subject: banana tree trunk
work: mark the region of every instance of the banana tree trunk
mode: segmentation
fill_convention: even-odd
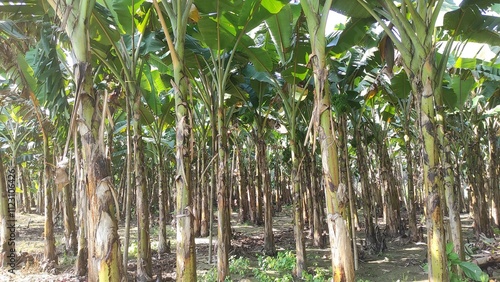
[[[275,254],[276,252],[274,241],[274,236],[272,228],[272,198],[270,188],[270,182],[266,156],[266,146],[265,142],[262,137],[257,140],[257,164],[262,186],[264,205],[264,250],[265,254],[271,256]]]
[[[367,164],[367,160],[365,152],[365,148],[362,142],[360,130],[360,123],[358,123],[355,132],[356,148],[356,152],[361,185],[363,206],[365,223],[365,234],[367,246],[370,253],[379,253],[382,249],[381,242],[378,242],[375,231],[375,226],[373,220],[374,216],[373,211],[373,198],[370,187],[371,187],[369,180]]]
[[[160,256],[165,253],[170,252],[170,248],[169,250],[166,228],[167,224],[167,211],[168,213],[167,204],[168,202],[166,192],[166,183],[164,183],[163,175],[164,173],[164,166],[163,155],[160,144],[157,144],[158,160],[158,170],[157,174],[158,180],[158,184],[159,208],[159,232],[158,252]]]
[[[429,281],[448,281],[448,276],[446,252],[446,245],[443,218],[444,195],[443,182],[440,171],[439,148],[439,142],[437,139],[437,131],[434,98],[434,88],[433,81],[436,76],[433,61],[434,53],[431,52],[425,59],[422,69],[420,74],[410,78],[412,83],[412,91],[417,94],[419,103],[420,117],[420,128],[422,136],[423,146],[423,172],[425,208],[427,223],[428,254],[429,262]]]
[[[436,91],[435,96],[436,96],[437,114],[441,118],[437,118],[437,133],[440,144],[440,157],[443,169],[442,172],[443,176],[444,194],[448,210],[449,224],[449,237],[454,246],[454,252],[458,254],[460,259],[465,260],[462,236],[462,229],[458,203],[455,190],[454,180],[453,163],[451,157],[451,150],[446,129],[445,119],[443,118],[445,114],[442,105],[442,91]]]
[[[132,142],[131,123],[131,118],[132,116],[130,102],[130,98],[127,94],[126,101],[126,164],[124,176],[126,187],[125,186],[124,197],[125,229],[124,241],[123,246],[123,266],[126,270],[128,266],[128,251],[130,239],[131,208],[132,206],[132,187],[133,183],[132,178],[132,161],[133,153],[132,155],[133,146]]]
[[[75,218],[73,210],[73,206],[71,198],[71,187],[69,184],[63,186],[62,190],[63,196],[63,209],[64,217],[63,215],[64,223],[64,231],[66,251],[67,252],[75,256],[77,252],[77,232],[75,222]]]
[[[53,190],[52,171],[50,165],[52,162],[49,146],[49,141],[46,134],[42,128],[43,142],[44,164],[44,175],[45,175],[43,184],[44,186],[44,194],[45,198],[44,207],[45,220],[44,227],[44,259],[48,261],[57,263],[57,257],[56,253],[54,232],[53,213],[53,195],[52,197]]]
[[[313,237],[313,246],[324,248],[326,242],[326,238],[323,234],[324,228],[323,220],[322,219],[324,215],[323,210],[323,197],[321,197],[320,187],[318,179],[320,179],[316,163],[315,158],[312,158],[310,164],[310,173],[312,206],[312,215]]]
[[[8,176],[6,177],[4,168],[3,163],[4,158],[0,150],[0,267],[4,267],[8,265],[10,259],[8,258],[11,247],[9,244],[9,240],[11,237],[11,232],[15,231],[11,228],[9,228],[9,223],[11,223],[11,220],[15,220],[15,216],[9,208],[9,190],[15,189],[15,176],[13,173],[16,171],[13,168],[8,170]]]
[[[207,180],[207,178],[205,175],[201,175],[201,208],[200,231],[200,237],[204,237],[208,236],[209,232],[209,195],[209,188],[210,184]],[[205,150],[203,150],[201,163],[201,167],[204,171],[205,169],[207,157],[207,154]]]
[[[192,180],[194,192],[193,199],[193,231],[195,237],[199,237],[201,232],[201,190],[202,192],[201,176],[202,170],[201,166],[202,150],[198,149],[197,148],[196,164],[194,168],[193,167],[194,172],[192,175]],[[202,145],[206,142],[199,141]]]
[[[175,45],[170,36],[170,34],[162,13],[156,0],[153,3],[160,20],[164,34],[165,34],[172,59],[173,64],[174,82],[174,92],[176,123],[176,145],[175,154],[176,166],[175,185],[177,193],[176,213],[177,231],[177,281],[196,281],[196,266],[195,245],[193,228],[192,197],[192,190],[190,172],[190,164],[193,154],[193,145],[190,143],[192,134],[192,123],[190,111],[192,106],[188,99],[188,77],[185,76],[184,71],[185,40],[188,16],[193,1],[189,0],[185,1],[179,0],[172,1],[172,3],[162,2],[169,13],[175,39]]]
[[[136,280],[145,282],[152,280],[152,267],[150,242],[149,219],[148,189],[146,183],[142,137],[142,132],[140,122],[141,113],[140,108],[142,94],[136,90],[135,95],[135,99],[133,107],[133,118],[132,123],[134,136],[133,138],[134,160],[134,170],[136,190],[136,209],[138,234],[137,235],[137,275]]]
[[[314,154],[308,154],[308,158],[305,159],[304,165],[305,169],[302,171],[303,179],[301,187],[304,198],[302,202],[302,211],[303,219],[304,223],[308,225],[309,231],[309,236],[313,235],[316,228],[312,219],[314,211],[314,204],[317,199],[313,196],[318,193],[315,189],[316,176],[314,168]]]
[[[121,263],[117,220],[115,216],[116,207],[112,196],[113,184],[112,177],[110,173],[109,162],[105,155],[105,147],[99,134],[99,125],[101,125],[101,117],[96,112],[100,96],[93,90],[92,68],[90,64],[90,51],[89,28],[90,19],[95,2],[94,0],[88,1],[73,0],[73,1],[49,0],[48,2],[56,12],[60,21],[66,23],[64,27],[71,42],[76,61],[74,72],[77,98],[78,126],[81,138],[84,167],[86,182],[86,193],[88,201],[87,226],[87,236],[89,244],[88,251],[88,281],[118,281],[124,277]]]
[[[290,129],[290,143],[292,163],[292,176],[293,194],[294,216],[294,231],[296,255],[296,267],[295,272],[298,278],[302,278],[302,273],[306,268],[306,260],[305,239],[303,235],[303,231],[304,227],[302,213],[302,203],[299,166],[299,160],[297,156],[298,153],[297,146],[295,123],[293,120]]]
[[[30,187],[27,183],[31,183],[27,181],[27,175],[24,173],[23,172],[20,176],[20,178],[22,182],[23,192],[22,196],[23,200],[23,211],[28,214],[32,213],[31,212],[30,191]]]
[[[250,219],[252,223],[256,224],[257,222],[257,207],[256,209],[257,202],[256,200],[255,177],[252,177],[254,173],[254,169],[251,162],[249,157],[247,161],[249,168],[246,173],[247,178],[248,182],[247,181],[248,187],[247,191],[249,202]]]
[[[481,125],[477,125],[477,130],[471,144],[469,144],[468,159],[468,165],[470,173],[468,174],[473,193],[472,198],[474,225],[476,236],[479,236],[482,232],[489,238],[493,238],[493,231],[490,222],[487,200],[486,201],[485,181],[483,176],[486,171],[485,169],[481,147],[481,138],[484,133]]]
[[[229,192],[226,175],[227,175],[227,130],[225,127],[224,93],[218,93],[218,97],[217,126],[219,139],[218,140],[218,160],[217,181],[218,193],[217,191],[218,214],[218,253],[217,260],[218,274],[217,279],[219,282],[223,282],[229,274],[229,262],[230,240],[230,219]]]
[[[415,188],[413,179],[414,175],[413,164],[413,152],[411,144],[411,135],[410,130],[409,117],[407,113],[404,123],[404,129],[405,133],[404,137],[406,152],[407,176],[408,180],[407,185],[408,210],[409,224],[409,231],[411,240],[415,242],[419,239],[417,228],[416,211]]]
[[[241,148],[236,148],[235,152],[236,156],[237,172],[238,172],[237,176],[237,180],[239,193],[239,205],[240,203],[239,212],[239,220],[241,224],[250,220],[249,211],[249,204],[247,192],[247,182],[246,171],[243,164],[243,159],[241,156]]]
[[[83,172],[80,161],[80,149],[75,145],[75,182],[76,186],[75,193],[78,193],[77,212],[78,210],[78,236],[77,234],[78,242],[77,250],[76,271],[77,276],[83,276],[87,274],[88,245],[87,242],[85,221],[87,217],[87,200],[85,190],[84,188],[85,184],[83,181]],[[74,144],[78,144],[78,135],[74,134],[73,138],[74,140]]]
[[[86,176],[86,197],[88,201],[87,221],[88,263],[88,281],[116,281],[122,279],[123,275],[118,232],[118,225],[115,212],[117,208],[113,198],[113,184],[109,169],[109,161],[105,155],[105,145],[99,141],[98,125],[102,122],[96,118],[94,101],[97,97],[92,88],[92,78],[90,64],[81,62],[76,65],[79,71],[76,77],[84,85],[78,85],[81,89],[79,114],[81,121],[78,128],[81,138],[84,169]]]
[[[196,266],[194,246],[193,219],[192,210],[192,189],[190,181],[190,156],[193,152],[193,148],[189,142],[191,134],[189,110],[190,112],[190,107],[187,98],[188,85],[187,80],[182,71],[183,67],[174,65],[174,78],[178,88],[175,92],[176,122],[176,159],[177,169],[175,179],[175,183],[177,194],[177,276],[178,281],[196,281]],[[184,42],[180,43],[178,38],[176,51],[181,59],[183,57],[184,49]]]
[[[328,79],[328,71],[326,67],[326,51],[325,29],[328,12],[332,3],[331,0],[325,1],[324,6],[320,7],[319,0],[301,0],[301,5],[305,14],[310,37],[311,49],[310,62],[313,67],[315,88],[315,106],[311,124],[315,127],[313,131],[318,137],[320,145],[326,199],[327,219],[330,241],[333,275],[333,281],[354,281],[354,266],[353,255],[346,220],[343,216],[348,203],[346,184],[340,183],[338,153],[332,121],[331,106]]]
[[[261,188],[263,184],[262,181],[259,163],[257,159],[256,159],[255,170],[254,174],[256,175],[254,182],[255,196],[255,224],[260,225],[264,222],[263,205],[266,203],[263,203],[263,193],[262,188]],[[256,154],[255,152],[256,157],[257,158],[258,154],[258,146],[257,143],[255,147],[256,149]]]
[[[498,128],[498,122],[491,118],[490,117],[488,129],[489,165],[488,167],[489,171],[489,184],[492,195],[491,194],[492,210],[492,215],[494,222],[496,226],[500,226],[500,195],[499,178],[500,168],[498,158],[498,138],[496,135]]]
[[[390,159],[387,147],[385,140],[382,140],[379,144],[379,156],[381,157],[380,164],[381,173],[383,181],[384,193],[385,198],[383,199],[384,203],[384,215],[386,219],[386,224],[388,228],[390,236],[396,236],[400,230],[401,221],[399,203],[399,198],[398,191],[395,184],[395,179],[393,171],[393,165]]]

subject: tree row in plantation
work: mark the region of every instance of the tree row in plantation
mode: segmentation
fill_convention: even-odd
[[[411,242],[426,241],[428,248],[428,273],[430,281],[448,281],[453,275],[462,273],[448,267],[448,242],[461,261],[466,260],[459,213],[469,213],[473,219],[475,236],[493,237],[500,223],[500,163],[498,159],[500,144],[500,60],[499,5],[494,1],[405,0],[401,1],[263,0],[217,1],[29,0],[19,3],[0,1],[0,157],[0,240],[2,265],[7,267],[8,230],[7,168],[16,171],[16,212],[44,214],[44,262],[54,268],[58,261],[54,226],[62,226],[64,251],[75,258],[76,274],[90,281],[152,281],[162,274],[153,274],[153,256],[176,252],[176,281],[197,281],[196,237],[209,237],[209,260],[215,250],[218,282],[230,277],[229,260],[232,247],[231,215],[236,213],[238,222],[264,226],[262,251],[271,257],[277,253],[272,217],[283,208],[292,210],[296,260],[294,275],[303,278],[308,266],[305,240],[310,237],[313,245],[330,250],[333,281],[355,281],[359,251],[377,254],[385,251],[390,238],[405,237]],[[127,276],[131,243],[137,247],[134,276]],[[347,19],[332,26],[328,19],[342,15]],[[357,244],[356,231],[364,231],[363,245]],[[175,227],[176,236],[167,236],[167,225]],[[122,223],[125,227],[121,236],[118,231]]]

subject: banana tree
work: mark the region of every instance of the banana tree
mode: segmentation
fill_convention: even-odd
[[[283,86],[275,85],[278,93],[282,101],[285,114],[287,118],[287,124],[291,154],[292,168],[292,173],[294,212],[294,234],[296,245],[296,267],[295,272],[298,277],[302,277],[302,273],[306,266],[305,240],[303,236],[304,223],[303,222],[301,189],[300,184],[299,161],[300,157],[299,152],[299,140],[297,136],[298,107],[303,97],[301,89],[297,86],[298,82],[306,78],[307,70],[303,69],[305,57],[300,55],[306,45],[302,44],[296,31],[300,29],[302,21],[299,21],[300,14],[300,6],[289,4],[276,14],[265,21],[278,56],[279,67],[284,69],[283,74],[289,74],[284,76],[285,82]],[[272,69],[267,71],[271,73]]]
[[[64,71],[61,67],[60,59],[65,57],[60,56],[54,40],[49,39],[53,27],[49,21],[42,19],[43,24],[39,30],[41,36],[34,36],[35,41],[28,41],[26,36],[31,35],[30,28],[26,29],[27,34],[23,35],[13,21],[9,21],[1,27],[2,40],[9,39],[11,44],[3,44],[2,57],[14,53],[4,59],[6,63],[3,67],[6,71],[8,76],[12,78],[18,88],[23,90],[20,97],[25,99],[24,104],[29,100],[33,105],[33,114],[38,121],[42,132],[44,153],[45,173],[43,189],[45,202],[44,206],[46,218],[45,227],[45,256],[48,261],[55,262],[56,258],[52,211],[53,200],[52,163],[52,150],[56,147],[54,143],[49,144],[51,123],[40,108],[40,101],[52,112],[54,124],[60,128],[59,132],[64,132],[64,119],[57,119],[58,114],[67,115],[68,105],[64,90]],[[70,224],[74,212],[66,205],[64,209],[65,232],[67,236],[67,247],[72,248],[70,243],[75,243],[75,226]],[[17,15],[15,17],[21,26],[30,23]],[[13,157],[17,158],[17,148],[13,152]],[[65,186],[64,192],[69,191],[69,187]],[[14,115],[12,120],[17,120]]]
[[[138,240],[138,250],[137,279],[146,281],[152,279],[151,250],[149,228],[149,220],[148,193],[144,163],[143,125],[148,125],[150,130],[146,133],[150,133],[155,141],[155,149],[158,153],[157,161],[162,164],[163,158],[161,143],[163,132],[170,116],[170,111],[173,106],[173,101],[168,101],[162,97],[172,86],[164,82],[163,76],[167,76],[168,68],[165,62],[156,53],[165,51],[164,45],[157,37],[158,33],[148,28],[152,24],[164,24],[165,21],[153,22],[154,5],[143,1],[139,1],[132,3],[120,1],[109,1],[105,3],[113,17],[114,21],[110,20],[103,8],[95,9],[94,18],[100,28],[97,31],[101,39],[93,50],[95,55],[124,88],[126,95],[125,107],[130,110],[132,117],[134,160],[134,171],[137,194],[136,203],[139,229]],[[159,181],[160,188],[159,192],[161,205],[161,250],[166,251],[166,238],[165,234],[166,218],[164,200],[165,194],[163,181]],[[116,52],[117,56],[113,57],[110,52],[106,52],[107,45]],[[120,34],[110,26],[117,26]],[[142,16],[133,16],[138,10]],[[161,170],[164,166],[160,166],[159,175],[163,175]],[[120,91],[118,87],[112,91]],[[144,99],[147,105],[142,104]],[[127,258],[124,256],[124,265]]]
[[[444,194],[443,180],[440,170],[445,161],[440,154],[439,146],[446,146],[443,123],[444,117],[442,110],[442,81],[450,48],[446,49],[441,58],[436,58],[437,49],[436,44],[438,40],[436,30],[438,18],[443,6],[443,0],[431,1],[415,1],[407,0],[396,3],[389,1],[379,1],[357,0],[357,2],[343,3],[343,9],[351,12],[360,14],[361,7],[365,8],[364,12],[375,18],[389,38],[391,43],[400,54],[403,67],[410,81],[412,92],[415,97],[420,116],[420,129],[422,134],[424,183],[426,202],[427,231],[428,239],[429,279],[435,281],[446,281],[449,277],[447,268],[443,219],[443,212],[444,204],[441,200]],[[485,9],[492,5],[494,1],[483,1],[476,3],[472,1],[463,1],[457,10],[448,13],[444,17],[459,19],[455,21],[449,21],[445,26],[449,31],[449,37],[455,37],[461,34],[475,40],[499,41],[498,33],[491,33],[496,25],[491,25],[493,18],[482,14],[480,9]],[[477,28],[481,28],[481,32],[476,32]],[[392,60],[388,65],[394,65]]]
[[[331,106],[326,58],[326,50],[325,29],[328,16],[332,1],[328,0],[322,5],[316,0],[302,0],[300,2],[306,18],[310,38],[311,50],[309,61],[313,69],[314,74],[315,98],[314,110],[312,114],[308,139],[314,142],[318,136],[321,149],[321,153],[327,212],[327,220],[329,232],[332,263],[334,281],[354,281],[354,261],[348,228],[344,216],[348,197],[345,183],[340,183],[339,172],[338,152],[332,123]]]
[[[188,99],[188,77],[184,74],[185,64],[185,45],[186,31],[191,10],[193,4],[193,0],[183,1],[173,1],[169,3],[163,0],[163,6],[169,18],[175,40],[175,45],[170,36],[170,32],[168,28],[162,12],[156,0],[153,3],[166,38],[172,61],[174,82],[173,80],[175,106],[176,124],[176,150],[175,154],[177,169],[175,179],[175,184],[177,192],[177,269],[177,281],[196,281],[196,263],[194,241],[192,205],[192,190],[189,163],[194,150],[190,142],[191,138],[192,118],[191,112],[192,106]]]
[[[103,131],[103,121],[105,117],[96,113],[98,110],[96,101],[103,97],[93,88],[93,83],[89,35],[91,31],[90,24],[95,1],[72,1],[68,2],[55,0],[48,0],[49,4],[55,12],[70,40],[75,61],[74,75],[76,90],[75,110],[73,112],[73,122],[78,112],[79,120],[78,125],[70,124],[70,128],[73,126],[77,127],[81,137],[84,168],[87,180],[86,185],[86,194],[89,209],[87,213],[87,238],[89,243],[88,250],[88,280],[117,281],[123,278],[123,268],[121,264],[117,221],[115,213],[117,209],[113,197],[113,184],[106,158]]]
[[[215,90],[214,94],[216,98],[214,105],[217,115],[218,156],[217,185],[219,189],[218,194],[218,216],[219,220],[218,241],[218,280],[223,281],[228,273],[228,254],[230,246],[229,218],[229,191],[226,178],[227,162],[227,127],[225,97],[230,77],[236,54],[240,57],[242,51],[248,59],[259,66],[272,64],[272,62],[262,60],[267,57],[265,52],[257,47],[253,40],[246,34],[266,18],[280,11],[285,4],[280,1],[260,0],[237,3],[233,3],[229,1],[217,1],[213,2],[201,1],[194,1],[202,16],[198,23],[199,31],[198,37],[210,50],[210,75]],[[271,238],[272,230],[268,228],[265,237]],[[265,218],[270,223],[271,218]]]
[[[256,79],[259,75],[251,65],[247,65],[242,71],[245,76],[245,82],[241,83],[240,87],[244,89],[249,95],[249,108],[247,112],[250,116],[246,120],[251,123],[252,127],[251,135],[255,146],[255,155],[257,175],[257,192],[260,192],[260,187],[262,187],[264,206],[264,252],[268,255],[274,255],[276,251],[274,244],[274,237],[272,229],[272,201],[270,188],[271,180],[269,174],[267,155],[268,154],[267,145],[265,140],[269,138],[272,129],[276,119],[271,115],[274,110],[275,105],[273,100],[274,96],[273,92],[274,88],[268,81]],[[241,113],[245,108],[240,108]]]
[[[12,234],[11,228],[8,228],[8,221],[11,216],[9,212],[9,205],[8,190],[10,185],[7,185],[7,183],[12,184],[13,180],[8,181],[6,176],[3,162],[5,158],[2,151],[0,151],[0,212],[0,233],[1,235],[0,240],[0,244],[1,258],[2,263],[1,267],[6,267],[8,260],[8,254],[10,249],[9,242],[9,238],[11,238]]]

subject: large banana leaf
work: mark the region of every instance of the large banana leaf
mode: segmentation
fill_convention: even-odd
[[[367,34],[371,29],[371,25],[375,23],[375,20],[372,18],[351,18],[347,23],[344,29],[335,32],[330,40],[327,45],[327,47],[332,47],[332,51],[339,54],[344,52],[353,46],[367,46],[369,44],[373,46],[375,42],[371,36],[367,36]]]
[[[280,12],[271,16],[272,17],[267,18],[265,22],[272,40],[275,46],[276,46],[276,50],[280,58],[282,64],[286,63],[287,60],[291,51],[293,36],[293,34],[296,24],[301,12],[301,9],[299,5],[293,5],[289,4],[282,8]]]
[[[116,24],[119,30],[123,34],[133,34],[133,24],[138,25],[141,23],[134,17],[142,4],[143,4],[144,0],[138,0],[134,1],[126,0],[98,0],[97,3],[101,4],[109,9],[109,11],[113,17]]]
[[[484,14],[481,8],[487,6],[486,4],[494,1],[483,1],[466,1],[471,3],[467,5],[463,3],[459,9],[449,12],[444,15],[443,26],[444,29],[451,30],[455,36],[461,36],[468,41],[475,42],[486,43],[492,45],[500,46],[500,18],[498,17]]]

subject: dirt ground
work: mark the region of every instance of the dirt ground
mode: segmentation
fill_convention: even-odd
[[[85,281],[85,277],[76,277],[74,273],[75,257],[63,254],[63,230],[60,225],[56,227],[56,244],[59,254],[58,265],[54,267],[43,263],[43,227],[44,217],[36,214],[18,214],[16,216],[16,248],[18,252],[18,263],[16,273],[12,274],[0,269],[0,281]],[[409,243],[403,238],[387,239],[387,250],[380,254],[368,255],[361,251],[358,268],[356,272],[356,281],[384,281],[427,281],[427,275],[424,270],[423,266],[426,261],[426,244],[422,242],[418,243]],[[233,234],[232,243],[233,249],[230,255],[248,258],[252,267],[256,267],[257,256],[263,254],[263,227],[244,224],[236,224],[236,214],[233,214]],[[276,247],[277,251],[294,250],[294,242],[291,209],[285,208],[273,218],[273,225]],[[158,255],[156,251],[157,227],[153,226],[151,230],[153,257],[153,275],[156,280],[160,275],[162,281],[175,281],[175,253]],[[329,269],[331,265],[329,249],[314,248],[310,239],[306,242],[307,252],[307,262],[309,271],[319,268]],[[212,253],[211,265],[208,258],[209,243],[208,238],[196,238],[196,245],[197,267],[199,275],[214,267],[216,260],[216,249]],[[129,281],[134,281],[136,265],[133,248],[132,248],[127,269]],[[471,234],[471,227],[466,220],[464,226],[464,237],[467,243],[474,239]],[[175,231],[169,226],[169,236],[175,239]],[[137,228],[131,230],[132,241],[135,239]],[[244,281],[259,281],[254,277],[245,277]],[[358,248],[362,250],[362,239],[357,239]],[[120,225],[120,235],[123,236],[123,225]],[[175,251],[175,241],[172,241],[172,251]],[[363,232],[359,231],[359,238],[362,238]],[[212,245],[216,244],[216,233]]]

